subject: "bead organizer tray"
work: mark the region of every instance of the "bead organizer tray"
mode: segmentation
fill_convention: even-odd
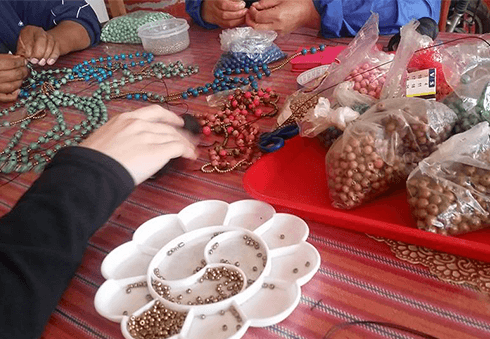
[[[269,326],[285,319],[297,307],[301,294],[301,286],[308,282],[318,270],[321,261],[318,251],[306,241],[309,231],[307,224],[300,218],[289,214],[277,213],[271,205],[255,200],[242,200],[230,204],[217,200],[206,200],[189,205],[177,214],[163,215],[149,220],[140,226],[133,235],[132,241],[122,244],[107,255],[102,264],[101,271],[106,280],[97,291],[94,302],[97,312],[109,320],[120,322],[122,333],[126,339],[144,338],[151,333],[164,338],[211,338],[215,339],[241,338],[249,327]]]
[[[287,141],[284,147],[278,151],[264,156],[248,169],[243,178],[243,183],[246,190],[253,198],[270,203],[282,212],[293,213],[303,218],[313,220],[333,226],[345,228],[412,244],[431,248],[441,251],[489,262],[490,258],[490,228],[480,230],[457,236],[446,236],[417,229],[408,204],[406,190],[401,187],[355,209],[347,210],[332,208],[329,196],[325,163],[326,149],[317,138],[304,138],[296,137]]]

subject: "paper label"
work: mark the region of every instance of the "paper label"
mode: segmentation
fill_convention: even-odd
[[[435,67],[430,69],[426,69],[409,73],[406,84],[406,97],[421,97],[427,99],[435,99],[436,93],[436,71]]]

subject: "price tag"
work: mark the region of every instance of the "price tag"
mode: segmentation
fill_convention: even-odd
[[[435,67],[430,69],[427,69],[409,73],[406,84],[406,97],[420,97],[426,99],[436,99],[436,71]]]

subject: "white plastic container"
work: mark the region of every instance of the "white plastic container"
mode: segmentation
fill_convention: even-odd
[[[309,232],[306,222],[294,215],[279,213],[269,204],[255,200],[241,200],[230,204],[219,200],[206,200],[191,204],[178,213],[159,216],[147,221],[136,230],[133,240],[121,245],[108,254],[101,266],[102,275],[107,279],[100,287],[95,296],[94,304],[98,313],[110,320],[121,323],[122,334],[127,339],[136,338],[129,333],[128,326],[133,316],[138,317],[151,310],[156,303],[167,310],[184,314],[185,319],[178,333],[167,339],[240,339],[250,327],[262,327],[275,324],[285,319],[298,305],[301,295],[301,286],[308,282],[318,270],[321,262],[320,254],[312,245],[306,242]],[[234,271],[241,277],[230,282],[226,280],[225,268],[229,272]],[[205,298],[212,298],[217,292],[224,298],[218,301],[208,302]],[[163,289],[169,291],[168,295],[162,294]],[[214,278],[206,277],[210,273]],[[220,270],[215,277],[216,270]]]
[[[166,19],[150,22],[138,28],[138,36],[141,38],[144,50],[155,55],[164,55],[176,53],[186,49],[189,45],[189,36],[188,32],[189,26],[185,19],[177,18],[172,18],[170,19]]]

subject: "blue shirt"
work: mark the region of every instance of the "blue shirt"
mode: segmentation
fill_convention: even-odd
[[[90,38],[92,45],[98,43],[100,36],[100,25],[96,15],[91,6],[84,1],[63,0],[51,1],[46,0],[28,1],[8,1],[0,0],[0,53],[8,53],[9,51],[13,53],[17,50],[17,41],[21,30],[24,26],[31,25],[41,27],[46,30],[53,28],[62,21],[70,20],[81,24],[86,30]]]
[[[402,26],[406,24],[412,19],[419,19],[423,17],[429,17],[439,22],[441,0],[312,0],[321,18],[321,34],[326,38],[348,36],[354,36],[374,12],[379,14],[379,26],[380,34],[385,35],[397,33]],[[201,4],[203,0],[186,0],[186,10],[196,23],[206,28],[217,28],[218,26],[210,24],[204,21],[201,16]]]

